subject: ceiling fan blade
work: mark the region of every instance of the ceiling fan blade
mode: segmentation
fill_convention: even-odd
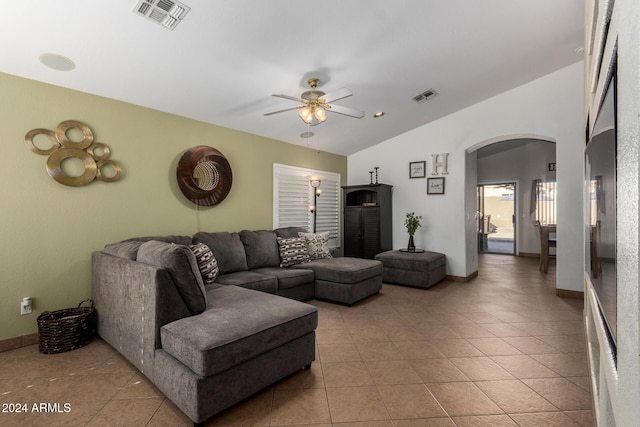
[[[352,91],[348,89],[344,88],[342,88],[327,94],[321,97],[323,99],[328,103],[348,97],[353,95]]]
[[[299,105],[297,106],[270,112],[263,114],[266,116],[267,116],[283,112],[299,109],[305,106],[303,105]]]
[[[281,98],[291,100],[298,102],[304,103],[306,101],[304,101],[300,98],[298,98],[282,94],[273,94],[272,96]]]
[[[360,119],[364,117],[365,113],[362,111],[357,110],[350,108],[337,105],[331,105],[329,109],[326,110],[328,111],[341,114]]]

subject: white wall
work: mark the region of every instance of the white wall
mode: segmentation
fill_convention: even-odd
[[[466,179],[465,186],[466,189],[473,189],[477,188],[477,169],[478,165],[477,158],[477,151],[465,152],[466,162],[466,171],[465,175]],[[478,250],[477,239],[471,239],[467,238],[465,244],[465,259],[469,263],[466,267],[466,271],[474,272],[478,270],[478,261],[477,256]],[[477,212],[477,193],[474,191],[465,191],[464,212]],[[478,219],[474,214],[467,218],[465,216],[465,236],[477,236],[477,229]]]
[[[407,235],[402,222],[406,212],[414,211],[424,217],[423,226],[416,235],[416,244],[427,249],[445,253],[447,257],[447,274],[466,277],[476,271],[476,254],[469,245],[476,245],[475,222],[475,206],[466,191],[475,191],[475,178],[466,178],[469,173],[475,173],[475,167],[468,169],[467,154],[492,141],[510,139],[524,135],[535,136],[557,142],[557,178],[563,193],[563,202],[558,204],[558,257],[563,260],[557,268],[558,287],[578,291],[583,290],[582,193],[584,132],[583,105],[583,62],[578,63],[469,107],[436,121],[349,156],[348,161],[348,184],[369,183],[369,170],[379,165],[379,182],[393,185],[394,247],[406,246]],[[408,162],[428,160],[427,177],[431,174],[431,155],[435,153],[449,153],[449,173],[446,177],[445,195],[426,195],[426,179],[408,179]],[[421,104],[415,108],[437,108],[437,98],[431,103]]]

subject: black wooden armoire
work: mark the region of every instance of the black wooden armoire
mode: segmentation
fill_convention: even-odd
[[[369,184],[362,185],[343,186],[344,228],[344,256],[373,259],[378,253],[392,249],[392,186],[384,184]]]

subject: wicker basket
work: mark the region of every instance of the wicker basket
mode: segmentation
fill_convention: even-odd
[[[40,314],[37,319],[39,335],[39,352],[47,354],[54,354],[74,350],[82,347],[90,343],[93,339],[96,323],[96,312],[92,300],[88,299],[81,302],[77,308],[71,308],[52,311],[46,311]],[[90,302],[90,307],[81,307],[85,302]]]

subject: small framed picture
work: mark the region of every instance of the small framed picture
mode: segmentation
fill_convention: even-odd
[[[427,178],[427,194],[445,194],[445,177],[439,177],[437,178]]]
[[[426,161],[420,161],[416,162],[410,162],[409,167],[409,177],[412,178],[424,178],[426,175]]]

